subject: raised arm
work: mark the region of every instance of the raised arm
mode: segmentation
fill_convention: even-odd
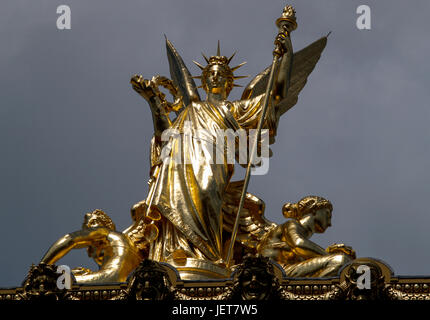
[[[67,254],[70,250],[75,249],[84,248],[90,246],[93,242],[101,240],[107,237],[109,233],[109,229],[102,227],[97,228],[85,229],[68,234],[67,234],[56,241],[49,249],[43,257],[40,262],[48,264],[53,264]]]
[[[277,108],[279,102],[286,98],[290,84],[290,77],[292,68],[293,52],[289,31],[285,24],[283,25],[275,40],[275,47],[274,54],[277,58],[275,66],[271,97],[269,100],[269,106],[263,127],[269,129],[271,143],[273,143],[279,118]],[[268,82],[270,67],[269,67],[255,77],[245,89],[242,95],[242,99],[237,101],[233,101],[234,107],[232,111],[235,117],[243,128],[256,128],[258,121],[258,117],[262,107]]]
[[[167,115],[163,113],[162,103],[161,103],[160,99],[156,94],[153,85],[150,80],[143,79],[143,76],[136,75],[131,78],[131,82],[133,89],[143,97],[148,103],[151,109],[154,128],[154,135],[157,137],[161,137],[162,132],[167,129],[168,129],[170,125],[169,120]]]
[[[273,96],[274,104],[277,104],[287,96],[288,89],[290,84],[290,77],[291,73],[292,65],[293,50],[289,32],[285,24],[283,26],[276,38],[275,42],[278,46],[278,54],[281,56],[277,63],[275,79],[274,78]]]

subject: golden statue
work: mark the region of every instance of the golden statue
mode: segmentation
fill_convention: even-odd
[[[283,215],[287,218],[292,218],[285,223],[274,228],[264,236],[257,248],[258,252],[264,256],[269,257],[281,264],[285,271],[287,276],[294,277],[319,277],[336,276],[339,270],[346,264],[355,258],[355,252],[349,247],[342,244],[334,244],[330,246],[325,250],[315,243],[308,239],[315,233],[323,233],[331,224],[331,219],[333,207],[329,201],[321,197],[313,196],[307,196],[295,204],[286,203],[283,207]]]
[[[80,274],[76,273],[77,282],[90,282],[123,281],[143,258],[168,263],[177,269],[182,279],[226,278],[230,276],[234,263],[240,263],[244,255],[261,253],[284,265],[289,275],[312,276],[331,275],[352,256],[345,246],[331,246],[328,253],[307,239],[314,232],[324,232],[329,220],[328,202],[317,198],[305,198],[297,204],[303,207],[294,219],[278,226],[264,218],[264,201],[247,192],[251,168],[260,164],[254,160],[257,150],[263,150],[263,128],[268,134],[268,143],[274,143],[280,117],[297,103],[298,96],[325,48],[327,37],[322,38],[294,54],[290,36],[297,27],[295,12],[291,6],[286,6],[276,24],[279,30],[275,39],[272,64],[251,80],[244,90],[240,100],[229,101],[228,96],[235,85],[235,79],[244,78],[233,74],[243,63],[231,68],[230,64],[235,54],[229,57],[221,55],[219,41],[216,56],[204,57],[206,65],[194,62],[201,70],[201,75],[192,77],[184,62],[171,42],[166,37],[166,45],[171,77],[155,76],[150,81],[137,74],[131,78],[132,87],[149,103],[155,131],[151,141],[149,192],[147,198],[134,206],[132,210],[133,224],[121,234],[101,220],[95,219],[97,227],[89,225],[90,217],[82,230],[63,237],[46,254],[42,262],[53,263],[73,248],[88,246],[90,255],[101,265],[100,271]],[[241,162],[243,141],[236,135],[232,144],[240,149],[232,153],[224,144],[230,139],[225,132],[245,134],[245,162]],[[247,169],[245,180],[232,181],[235,156]],[[199,78],[207,98],[201,99],[193,78]],[[159,86],[168,90],[174,101],[169,103]],[[301,243],[309,245],[308,249],[301,247]],[[291,242],[294,237],[299,243]],[[248,143],[252,150],[248,153]]]
[[[137,267],[143,258],[142,253],[145,247],[145,241],[140,234],[143,234],[142,225],[136,225],[128,230],[128,234],[126,234],[115,231],[115,225],[107,214],[100,210],[95,210],[91,213],[87,213],[84,218],[84,222],[81,230],[66,235],[57,240],[50,248],[40,261],[42,263],[53,264],[73,249],[87,248],[88,256],[94,259],[100,268],[97,272],[84,268],[78,268],[71,270],[78,284],[87,284],[113,282],[123,282],[127,280],[127,276]]]
[[[148,103],[152,112],[154,134],[151,144],[151,169],[150,190],[146,201],[148,205],[145,217],[154,217],[154,223],[159,233],[155,240],[150,243],[148,259],[173,264],[185,277],[186,269],[191,270],[207,268],[204,276],[223,277],[226,273],[214,270],[218,267],[229,267],[231,258],[228,247],[233,247],[230,238],[246,247],[247,251],[255,252],[256,244],[273,225],[262,218],[261,200],[246,192],[248,181],[232,182],[234,167],[225,154],[221,161],[213,162],[213,150],[220,147],[215,142],[220,132],[256,129],[268,128],[270,144],[274,142],[279,118],[297,102],[298,95],[319,58],[326,42],[325,37],[293,55],[290,33],[297,27],[294,8],[287,6],[277,22],[280,31],[276,37],[273,63],[251,81],[245,89],[240,100],[229,101],[228,96],[238,78],[234,73],[243,63],[235,67],[229,67],[234,54],[229,58],[220,54],[219,41],[216,55],[208,58],[203,54],[207,66],[194,62],[202,71],[200,76],[192,77],[179,54],[170,41],[165,38],[172,80],[159,76],[147,80],[137,75],[131,78],[132,86]],[[247,228],[243,229],[240,225],[245,216],[233,224],[231,214],[240,209],[241,215],[249,215]],[[168,102],[158,88],[159,84],[168,89],[175,99],[173,103]],[[199,78],[207,99],[201,100],[193,78]],[[178,134],[165,137],[166,130]],[[240,247],[236,246],[232,256],[236,256]],[[177,117],[172,121],[170,115],[173,111]],[[258,234],[249,232],[253,228],[259,230]],[[198,135],[204,131],[203,139]],[[190,132],[188,139],[184,133]]]

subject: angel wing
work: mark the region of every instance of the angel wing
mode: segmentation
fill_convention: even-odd
[[[251,193],[246,193],[246,196],[244,204],[240,214],[238,234],[237,233],[236,241],[249,248],[254,249],[256,248],[258,243],[267,232],[276,227],[275,223],[271,222],[264,217],[265,205],[264,201]],[[223,228],[227,233],[231,234],[234,225],[244,181],[238,181],[230,182],[224,196],[222,209],[223,213]]]
[[[166,41],[167,57],[168,57],[170,73],[172,80],[182,96],[185,107],[186,106],[193,102],[201,100],[198,92],[197,87],[190,73],[181,57],[171,42],[166,37]]]
[[[279,102],[277,106],[278,116],[280,116],[291,108],[297,103],[299,94],[305,85],[308,77],[315,67],[327,43],[327,35],[314,42],[298,52],[294,53],[290,81],[290,85],[286,98]],[[270,70],[270,66],[256,76],[245,88],[242,95],[242,99],[249,99],[259,95],[265,92],[267,86]]]

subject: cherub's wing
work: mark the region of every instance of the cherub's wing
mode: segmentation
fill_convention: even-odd
[[[264,217],[265,204],[263,200],[250,193],[246,193],[246,196],[243,207],[240,214],[238,234],[237,235],[236,240],[246,247],[255,249],[258,243],[266,233],[277,225]],[[230,182],[225,194],[222,207],[223,215],[223,228],[229,235],[232,232],[237,213],[239,203],[244,181],[238,181]]]
[[[195,83],[190,73],[181,57],[171,42],[166,38],[166,43],[167,55],[169,63],[169,67],[172,80],[179,90],[183,98],[184,105],[186,106],[192,102],[201,100]]]
[[[286,98],[279,102],[278,106],[278,115],[280,116],[291,108],[297,103],[299,94],[305,85],[308,77],[315,67],[327,43],[327,37],[323,37],[298,52],[294,53],[291,73],[290,84]],[[242,95],[242,99],[249,99],[264,93],[267,86],[270,70],[270,66],[255,77],[246,87]]]

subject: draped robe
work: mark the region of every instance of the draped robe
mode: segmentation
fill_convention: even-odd
[[[152,205],[156,206],[163,217],[159,237],[150,245],[149,258],[158,261],[169,261],[175,251],[180,250],[185,253],[187,257],[209,260],[216,262],[224,258],[222,237],[223,227],[223,218],[222,207],[225,193],[234,170],[234,165],[229,163],[224,155],[221,163],[215,159],[215,144],[219,130],[226,130],[251,129],[256,128],[261,114],[264,94],[248,100],[228,101],[217,107],[208,102],[193,102],[182,111],[173,123],[171,129],[180,134],[172,135],[162,146],[163,159],[168,161],[162,161],[158,178],[156,183]],[[272,106],[269,106],[263,128],[268,128],[273,136],[277,121]]]

